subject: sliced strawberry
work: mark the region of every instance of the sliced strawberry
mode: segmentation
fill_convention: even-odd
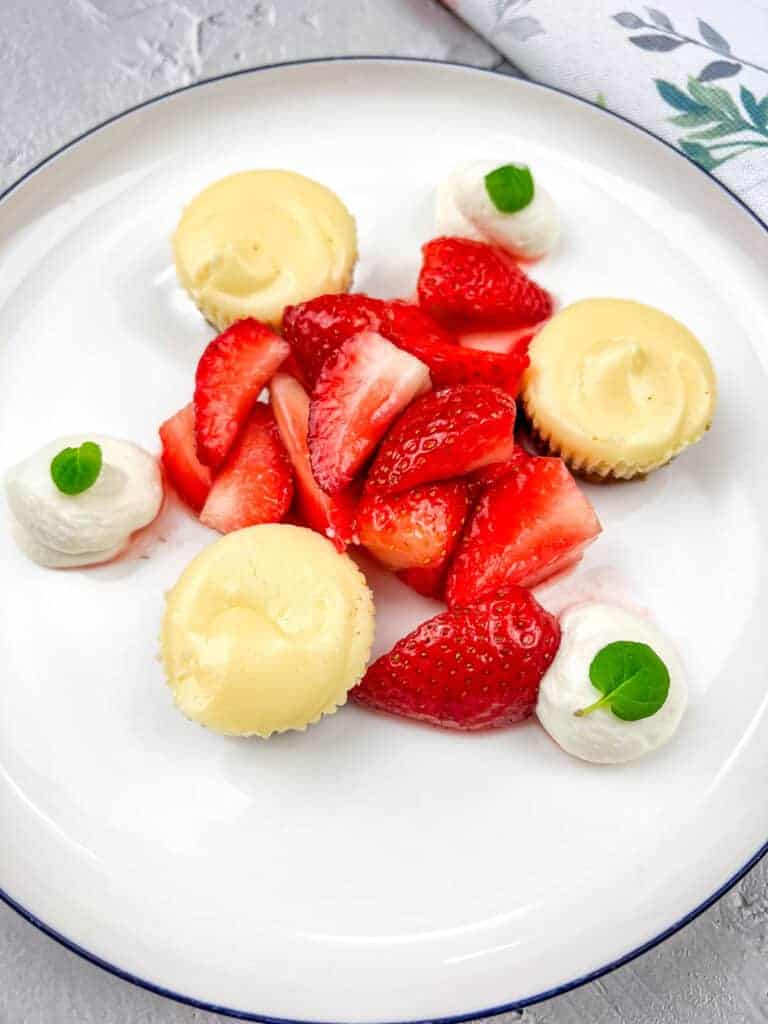
[[[486,489],[479,500],[453,560],[446,584],[446,599],[450,606],[468,605],[508,584],[533,587],[578,560],[584,548],[599,535],[601,527],[593,508],[562,461],[552,457],[527,457],[518,470]]]
[[[288,344],[265,325],[253,319],[238,321],[208,344],[198,364],[194,395],[195,425],[198,460],[214,469],[221,466],[262,390],[290,352]]]
[[[397,575],[399,579],[422,596],[437,600],[442,600],[449,559],[449,557],[432,566],[416,567],[399,571]]]
[[[383,301],[360,294],[322,295],[298,305],[286,307],[282,323],[283,335],[288,342],[293,356],[302,373],[309,392],[313,390],[324,364],[328,357],[336,352],[345,341],[364,330],[378,330],[382,319]]]
[[[347,491],[331,496],[322,491],[312,474],[307,440],[310,403],[307,393],[293,377],[279,372],[273,379],[270,386],[271,401],[280,434],[294,469],[299,518],[313,529],[332,540],[339,551],[343,552],[354,537],[355,497]]]
[[[162,446],[162,462],[167,477],[183,501],[197,513],[203,507],[211,486],[212,478],[210,469],[199,462],[196,452],[194,428],[194,408],[190,403],[162,424],[159,430]]]
[[[258,402],[252,410],[249,418],[234,444],[224,465],[215,479],[200,516],[202,523],[223,533],[263,523],[274,523],[282,521],[291,504],[293,493],[293,474],[270,406]]]
[[[465,238],[439,237],[423,246],[423,262],[418,282],[419,303],[435,320],[452,329],[515,328],[535,324],[549,316],[552,310],[552,296],[527,276],[507,252],[499,248]]]
[[[327,493],[336,494],[351,483],[395,418],[414,398],[430,387],[429,371],[424,364],[374,332],[364,331],[347,340],[325,364],[317,381],[310,408],[309,427],[309,447],[312,470],[317,482]]]
[[[429,484],[395,495],[367,495],[362,498],[357,511],[357,528],[360,542],[382,563],[393,570],[398,570],[442,564],[455,546],[468,509],[468,490],[465,482],[457,480],[445,483]]]
[[[423,623],[370,666],[361,682],[349,694],[358,703],[441,727],[470,730],[507,725],[529,716],[535,708],[541,679],[554,658],[561,638],[557,619],[542,608],[528,590],[510,586],[475,606],[446,611]]]
[[[368,493],[396,493],[430,481],[443,480],[463,475],[481,467],[510,458],[514,451],[515,401],[502,390],[486,385],[462,385],[426,394],[414,401],[395,424],[386,437],[370,470],[365,488]]]

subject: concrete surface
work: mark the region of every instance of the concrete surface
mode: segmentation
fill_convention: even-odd
[[[0,187],[11,182],[41,157],[93,124],[147,97],[219,72],[278,61],[344,54],[397,54],[449,59],[484,67],[502,66],[500,55],[431,0],[181,0],[1,0],[0,13]],[[523,1020],[531,1024],[742,1024],[768,1021],[768,866],[755,869],[739,886],[684,931],[635,962],[575,992],[499,1020]],[[43,936],[4,906],[0,906],[0,1024],[212,1024],[225,1018],[177,1005],[132,987],[87,964]]]

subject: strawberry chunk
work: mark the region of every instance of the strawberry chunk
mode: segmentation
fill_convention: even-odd
[[[194,408],[190,403],[162,424],[159,430],[162,446],[162,463],[167,477],[182,500],[197,513],[202,508],[208,495],[212,481],[211,470],[197,459],[194,428]]]
[[[368,493],[397,493],[423,483],[460,476],[484,466],[510,458],[514,451],[515,401],[502,390],[486,385],[460,385],[423,395],[410,405],[387,435],[371,468],[365,487]]]
[[[351,698],[361,704],[442,727],[469,730],[509,725],[530,715],[535,708],[541,679],[555,656],[560,642],[560,630],[556,618],[545,611],[529,591],[512,586],[473,606],[446,611],[425,622],[370,666],[362,681],[351,691]]]
[[[195,425],[198,459],[215,470],[221,466],[261,392],[290,351],[288,344],[265,325],[253,319],[238,321],[208,344],[198,364],[194,395]]]
[[[468,526],[460,542],[446,582],[446,598],[450,607],[468,605],[510,583],[531,588],[578,561],[585,547],[599,535],[601,526],[592,506],[560,459],[548,457],[527,457],[516,471],[487,488],[479,499]]]
[[[325,364],[317,381],[310,408],[309,425],[309,447],[312,470],[319,485],[329,494],[338,493],[351,483],[395,418],[414,398],[430,387],[429,371],[425,365],[378,334],[366,330],[347,340]]]
[[[357,510],[357,528],[360,542],[384,565],[394,570],[431,566],[444,563],[455,545],[464,522],[468,508],[468,489],[464,480],[425,485],[396,495],[367,495],[362,498]]]
[[[451,329],[514,328],[535,324],[549,316],[552,310],[552,296],[527,276],[508,253],[497,247],[464,238],[440,237],[423,246],[423,262],[418,281],[419,304],[436,320]]]
[[[354,534],[355,498],[350,492],[342,492],[331,496],[322,491],[315,479],[311,470],[307,436],[310,406],[310,398],[296,379],[284,373],[278,373],[273,379],[270,386],[271,401],[280,434],[294,469],[299,516],[300,521],[332,540],[340,552],[345,551]]]
[[[259,403],[253,409],[245,426],[235,442],[223,467],[215,479],[200,516],[202,523],[223,533],[262,523],[274,523],[282,521],[291,504],[293,493],[293,474],[270,406]]]

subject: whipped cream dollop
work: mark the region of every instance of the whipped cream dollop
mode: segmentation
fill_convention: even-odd
[[[683,668],[671,643],[653,623],[622,608],[604,603],[587,603],[573,607],[561,616],[561,645],[541,684],[536,711],[539,721],[554,740],[567,752],[586,761],[604,764],[629,762],[653,751],[668,741],[678,728],[687,702],[687,684]],[[592,704],[602,695],[590,682],[589,669],[595,656],[603,647],[618,641],[629,641],[648,644],[668,668],[670,683],[667,700],[654,715],[635,721],[623,721],[606,706],[579,717],[574,713]]]
[[[132,442],[95,434],[80,434],[56,439],[7,471],[5,478],[5,492],[11,515],[11,531],[17,543],[27,556],[42,566],[57,569],[107,562],[121,552],[134,532],[147,525],[158,515],[163,499],[162,477],[156,458]],[[80,446],[85,440],[97,443],[102,448],[102,466],[99,476],[91,487],[77,495],[67,495],[58,489],[51,476],[51,461],[63,448]]]
[[[534,194],[530,204],[513,213],[505,213],[497,209],[490,197],[485,184],[485,176],[499,166],[499,162],[480,161],[458,165],[437,188],[435,215],[435,227],[438,235],[460,236],[500,246],[519,258],[536,259],[551,251],[560,236],[560,216],[554,201],[534,175]]]

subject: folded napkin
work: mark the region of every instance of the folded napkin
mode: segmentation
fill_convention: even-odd
[[[768,1],[725,3],[721,0],[657,0],[661,7],[649,7],[632,0],[445,0],[444,4],[486,38],[528,78],[556,86],[619,113],[675,145],[700,166],[720,178],[764,220],[768,222]]]

